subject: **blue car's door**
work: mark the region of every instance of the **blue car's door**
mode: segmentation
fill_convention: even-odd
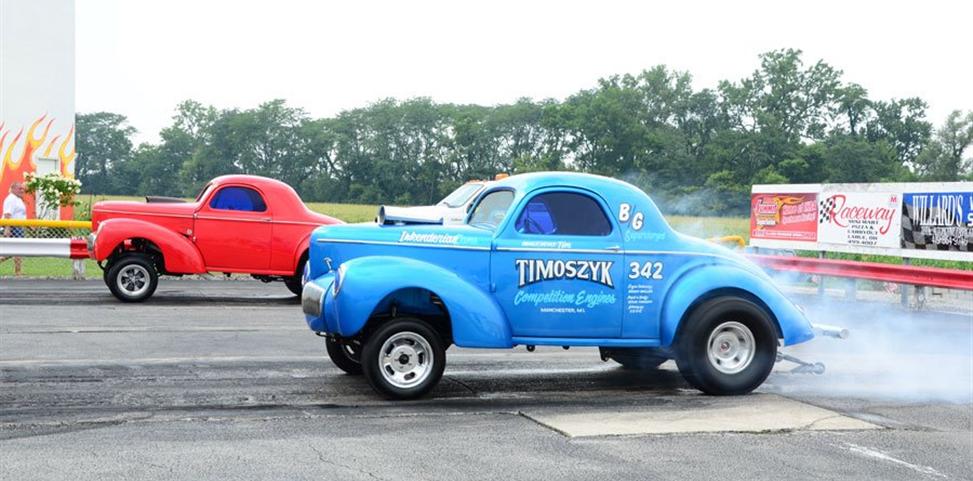
[[[515,207],[495,241],[491,261],[491,276],[496,298],[510,322],[514,337],[618,338],[621,334],[622,308],[624,302],[624,259],[621,236],[603,200],[593,193],[578,189],[554,188],[534,192]]]

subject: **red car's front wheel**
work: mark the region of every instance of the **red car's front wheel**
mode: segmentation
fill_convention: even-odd
[[[114,296],[124,302],[141,302],[152,296],[157,287],[158,281],[158,273],[152,258],[145,254],[137,253],[129,253],[121,256],[117,259],[111,261],[110,266],[105,276],[106,283]]]

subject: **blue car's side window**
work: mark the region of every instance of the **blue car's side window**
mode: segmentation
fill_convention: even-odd
[[[210,207],[214,209],[242,211],[261,212],[266,211],[266,205],[260,194],[253,189],[242,187],[231,186],[224,188],[215,194],[213,198],[210,202]]]
[[[601,207],[594,199],[582,194],[567,192],[554,192],[537,195],[528,202],[517,219],[515,227],[518,232],[525,234],[552,235],[604,236],[610,234],[612,230],[611,224]]]

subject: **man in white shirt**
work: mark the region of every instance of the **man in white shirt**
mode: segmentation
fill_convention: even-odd
[[[13,182],[10,187],[10,193],[3,201],[2,216],[5,219],[26,219],[27,215],[26,206],[23,200],[24,188],[22,182]],[[24,227],[7,227],[5,230],[5,237],[24,237]],[[22,276],[22,259],[19,257],[14,257],[14,268],[15,276]],[[6,261],[7,257],[0,257],[0,262]]]

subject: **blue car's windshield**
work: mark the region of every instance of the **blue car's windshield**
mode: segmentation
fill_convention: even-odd
[[[472,226],[495,230],[504,219],[514,198],[514,193],[509,190],[502,190],[488,193],[479,201],[471,215],[468,224]]]
[[[471,198],[475,194],[482,188],[483,184],[477,183],[468,183],[456,189],[439,203],[451,208],[459,207],[465,205]]]

